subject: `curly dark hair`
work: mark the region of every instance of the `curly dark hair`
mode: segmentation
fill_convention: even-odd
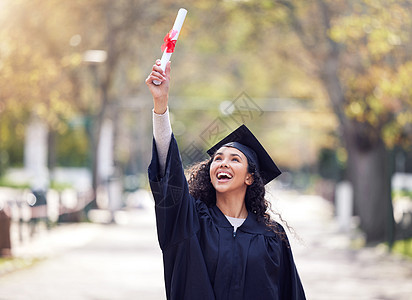
[[[258,222],[262,222],[267,226],[268,230],[272,230],[280,236],[282,240],[289,244],[286,237],[286,233],[282,230],[280,230],[278,223],[271,219],[270,214],[267,212],[271,211],[270,204],[265,198],[266,190],[262,178],[253,162],[248,162],[248,171],[253,177],[253,183],[249,186],[247,188],[245,196],[245,204],[248,211],[257,215]],[[187,170],[188,176],[189,192],[194,198],[202,201],[209,207],[216,205],[216,192],[210,180],[210,166],[213,160],[213,156],[209,159],[207,159],[194,165]],[[276,213],[280,220],[285,223],[279,213]],[[286,224],[288,228],[290,227]]]

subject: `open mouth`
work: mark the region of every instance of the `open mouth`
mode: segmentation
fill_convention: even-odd
[[[217,179],[220,180],[225,181],[229,180],[233,178],[233,175],[227,172],[218,172],[217,175]]]

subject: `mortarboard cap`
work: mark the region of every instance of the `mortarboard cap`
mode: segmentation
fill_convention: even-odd
[[[241,151],[247,157],[248,161],[252,161],[256,165],[261,176],[264,184],[266,184],[281,174],[281,172],[262,145],[248,128],[243,124],[207,151],[207,153],[211,156],[220,148],[223,146],[232,147],[237,149]]]

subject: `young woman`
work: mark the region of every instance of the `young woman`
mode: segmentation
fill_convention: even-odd
[[[166,294],[168,299],[283,299],[305,299],[304,291],[295,266],[286,234],[281,225],[271,220],[267,211],[268,205],[265,199],[265,184],[278,176],[280,172],[265,150],[249,130],[243,125],[208,151],[211,156],[210,160],[200,163],[193,168],[188,182],[185,177],[177,144],[172,132],[168,112],[168,99],[170,76],[170,61],[167,65],[164,73],[160,67],[160,61],[157,60],[146,80],[154,100],[153,119],[154,140],[152,160],[148,170],[150,184],[155,201],[158,238],[163,253]],[[154,85],[153,80],[161,81],[161,85]]]

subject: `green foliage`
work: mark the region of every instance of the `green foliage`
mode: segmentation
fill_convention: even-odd
[[[3,46],[0,50],[1,63],[0,74],[0,100],[3,104],[3,114],[13,115],[22,120],[22,114],[34,113],[46,120],[53,127],[57,126],[62,116],[69,116],[72,112],[70,104],[73,90],[67,72],[62,72],[68,64],[63,58],[67,49],[68,39],[64,24],[69,18],[65,14],[64,9],[54,1],[34,1],[21,1],[7,2],[7,11],[9,15],[4,15],[0,22],[2,26],[0,33]],[[13,18],[6,18],[12,14]]]
[[[397,191],[392,191],[392,197],[394,201],[395,201],[400,198],[409,198],[411,202],[412,200],[412,191],[408,190],[395,190]]]
[[[51,181],[50,184],[49,188],[59,192],[64,191],[66,189],[71,189],[74,187],[71,184],[55,182],[56,181]]]
[[[394,253],[398,253],[412,259],[412,238],[409,239],[401,240],[396,241],[393,246],[392,250]]]
[[[85,131],[83,127],[69,127],[67,126],[65,130],[58,134],[56,144],[57,166],[76,167],[87,167],[89,163],[89,142]]]
[[[3,170],[10,166],[15,167],[23,165],[24,133],[25,129],[23,124],[18,120],[7,115],[3,116],[5,117],[0,118],[0,165]]]
[[[412,42],[411,38],[412,18],[412,8],[409,1],[356,1],[346,14],[338,15],[333,20],[333,25],[330,31],[330,37],[344,49],[342,60],[346,66],[342,70],[340,78],[346,90],[347,101],[346,110],[347,116],[362,123],[367,123],[377,130],[389,147],[393,147],[398,144],[406,148],[411,147],[410,137],[411,133],[408,127],[412,120],[412,89],[410,83],[412,72],[412,55],[410,49]]]
[[[318,161],[319,163],[319,167],[318,171],[320,176],[326,179],[330,179],[335,181],[337,182],[341,180],[342,178],[342,171],[344,166],[340,162],[338,156],[338,151],[337,151],[330,149],[322,149],[320,153]]]
[[[0,186],[8,187],[18,189],[26,189],[30,188],[30,184],[28,183],[22,183],[18,184],[14,182],[10,182],[10,181],[3,177],[0,177]]]

